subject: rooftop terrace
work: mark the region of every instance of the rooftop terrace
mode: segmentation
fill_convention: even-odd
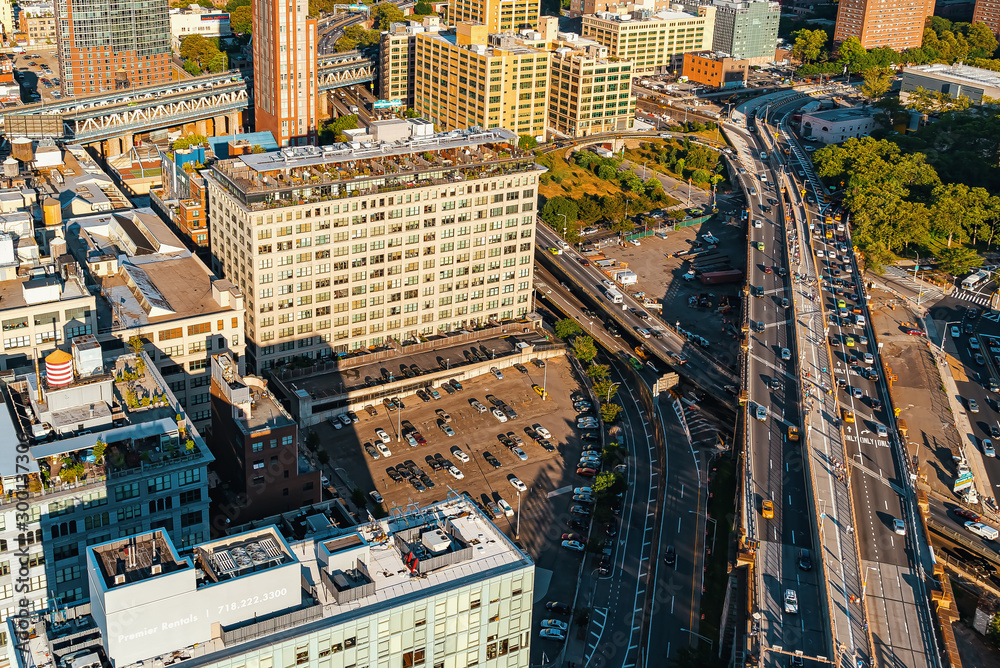
[[[286,147],[277,152],[247,155],[217,162],[207,174],[252,210],[340,198],[361,194],[392,191],[442,183],[528,171],[534,165],[533,154],[516,148],[517,136],[504,129],[483,130],[474,128],[392,142],[352,142],[320,147]]]

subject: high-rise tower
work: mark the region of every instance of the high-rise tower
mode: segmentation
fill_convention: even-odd
[[[935,4],[933,0],[881,0],[877,3],[873,0],[844,0],[839,3],[834,35],[834,42],[838,45],[849,37],[856,37],[865,48],[888,47],[898,51],[921,47],[926,18],[933,14]]]
[[[168,0],[56,0],[58,51],[64,95],[84,95],[167,82],[171,81],[171,42]]]
[[[317,120],[318,100],[316,63],[317,55],[317,20],[308,16],[308,0],[253,0],[254,111],[256,131],[271,131],[280,146],[315,143],[317,135]]]

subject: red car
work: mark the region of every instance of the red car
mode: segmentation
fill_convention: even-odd
[[[582,258],[579,260],[581,265],[586,266],[590,266],[590,262],[586,259],[584,258]]]
[[[415,431],[411,434],[420,446],[426,445],[427,441],[419,432]]]
[[[588,468],[578,468],[576,471],[577,474],[586,477],[593,477],[597,475],[598,471],[597,469],[586,467]]]
[[[980,521],[980,516],[976,513],[970,510],[963,508],[955,508],[953,511],[955,515],[961,518],[975,522]]]
[[[571,541],[573,540],[583,542],[584,538],[580,534],[574,533],[563,533],[561,536],[561,540],[566,541]]]
[[[910,329],[906,331],[906,333],[913,336],[924,336],[925,334],[926,333],[921,330],[915,329]]]
[[[771,266],[765,266],[764,268],[764,272],[767,274],[771,274],[773,270]]]

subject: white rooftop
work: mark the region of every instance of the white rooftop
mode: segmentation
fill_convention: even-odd
[[[980,68],[959,64],[954,65],[940,64],[922,65],[904,68],[904,73],[908,71],[917,72],[922,74],[944,76],[980,85],[1000,88],[1000,73]]]

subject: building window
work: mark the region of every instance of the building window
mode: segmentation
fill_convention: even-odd
[[[185,486],[200,481],[201,475],[201,469],[189,469],[178,473],[178,486]]]
[[[172,483],[169,475],[162,476],[158,476],[153,478],[148,481],[148,493],[156,493],[171,489]]]
[[[138,482],[115,487],[115,500],[119,502],[125,500],[138,497],[140,493]]]

